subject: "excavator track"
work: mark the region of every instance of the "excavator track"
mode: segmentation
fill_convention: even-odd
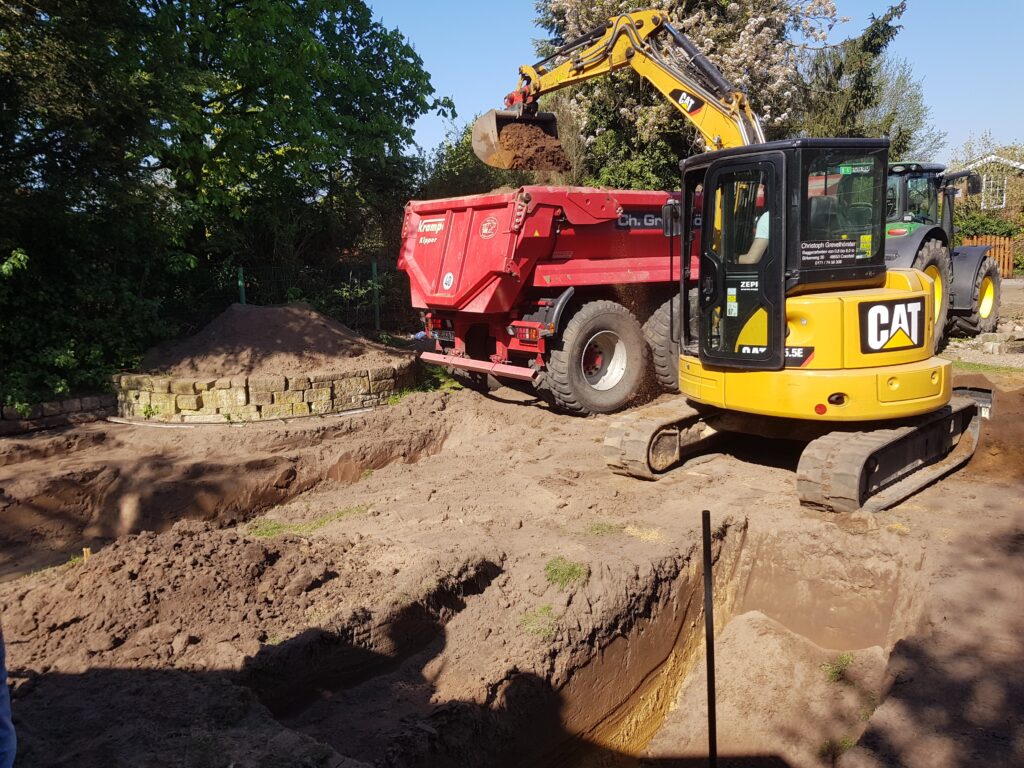
[[[705,441],[716,432],[702,421],[701,414],[681,398],[677,401],[652,405],[620,415],[610,425],[604,441],[604,454],[607,465],[616,474],[648,480],[653,480],[680,462],[686,449]]]
[[[988,404],[978,400],[980,395],[957,395],[944,408],[893,428],[858,432],[831,432],[809,443],[801,455],[797,473],[797,490],[802,504],[838,512],[868,511],[877,512],[891,507],[958,468],[970,459],[977,445],[982,417],[991,402],[990,392]]]

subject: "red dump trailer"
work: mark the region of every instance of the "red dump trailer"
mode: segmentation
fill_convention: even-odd
[[[483,379],[490,375],[507,382],[524,382],[565,410],[583,413],[610,412],[626,405],[647,375],[649,354],[642,326],[676,292],[680,273],[678,239],[663,237],[662,206],[674,194],[660,191],[626,191],[571,187],[525,186],[513,191],[407,203],[403,224],[403,241],[398,266],[409,275],[413,305],[423,310],[426,334],[435,341],[435,351],[421,354],[424,361],[458,369]],[[696,275],[696,257],[690,254],[692,269]]]

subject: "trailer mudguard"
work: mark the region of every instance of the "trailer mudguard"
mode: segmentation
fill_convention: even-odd
[[[953,276],[952,293],[950,299],[950,310],[971,313],[977,298],[974,294],[977,275],[983,261],[992,246],[979,245],[981,246],[963,246],[954,249],[951,255],[953,267]]]

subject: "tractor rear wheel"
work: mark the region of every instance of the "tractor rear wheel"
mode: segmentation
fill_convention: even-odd
[[[643,380],[648,362],[648,350],[640,325],[632,313],[620,304],[605,300],[597,300],[583,305],[568,322],[558,342],[550,352],[544,384],[558,408],[577,414],[608,413],[621,409],[635,396]]]
[[[998,311],[1001,293],[1001,279],[998,265],[989,255],[982,262],[975,280],[971,314],[953,317],[952,328],[961,335],[971,336],[995,331],[998,323]]]
[[[919,250],[911,267],[924,272],[933,280],[934,288],[933,316],[934,324],[934,351],[941,349],[945,345],[947,324],[949,309],[949,293],[952,282],[952,262],[948,248],[938,240],[930,239],[925,242]]]

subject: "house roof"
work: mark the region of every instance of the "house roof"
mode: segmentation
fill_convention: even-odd
[[[981,166],[993,163],[999,163],[1011,167],[1020,171],[1024,171],[1024,162],[1020,162],[1009,159],[996,154],[991,154],[975,160],[964,166],[964,170],[972,170]]]

